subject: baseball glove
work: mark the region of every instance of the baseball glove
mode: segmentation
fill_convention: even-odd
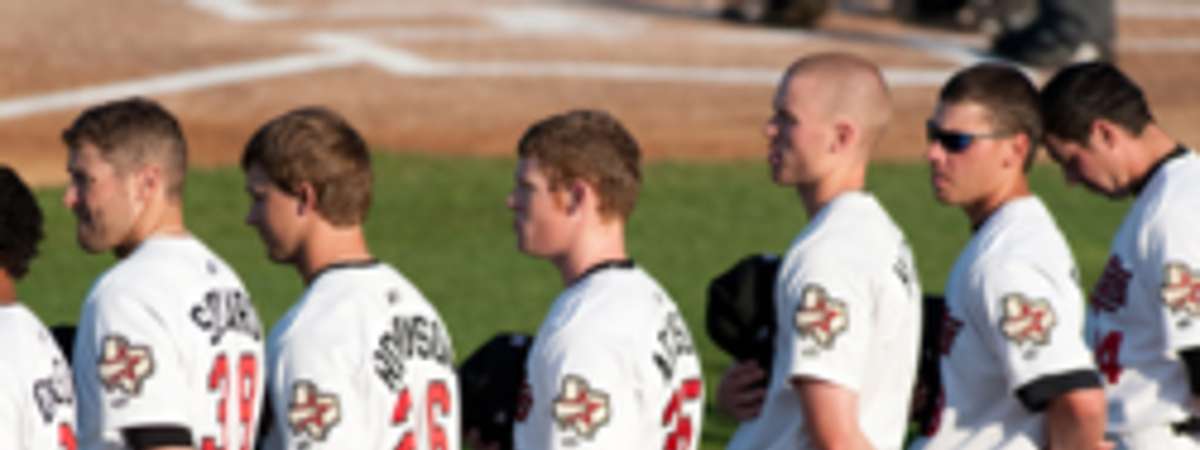
[[[502,333],[496,335],[467,358],[459,368],[458,373],[462,403],[462,429],[464,433],[473,429],[478,430],[482,442],[497,442],[502,450],[513,450],[513,424],[518,404],[518,395],[525,378],[525,362],[534,339],[529,335],[512,333]]]
[[[755,360],[766,373],[771,373],[774,338],[776,331],[776,319],[774,299],[774,284],[781,260],[775,255],[758,254],[745,257],[729,269],[712,280],[709,285],[706,319],[707,330],[713,342],[738,361]]]

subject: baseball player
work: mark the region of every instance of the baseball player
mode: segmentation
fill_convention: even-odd
[[[312,107],[293,110],[264,124],[247,143],[241,160],[252,205],[246,221],[258,231],[272,261],[293,265],[304,280],[306,291],[272,330],[268,339],[269,395],[273,417],[266,444],[269,449],[458,450],[460,406],[458,383],[453,368],[453,348],[443,320],[420,292],[393,267],[374,259],[365,241],[363,227],[371,201],[372,173],[367,145],[343,118],[328,109]]]
[[[520,252],[552,262],[558,270],[567,289],[556,298],[537,333],[527,361],[527,381],[519,397],[514,447],[526,450],[659,448],[685,450],[698,449],[704,401],[701,369],[691,335],[675,303],[656,281],[627,256],[624,235],[626,221],[634,208],[641,179],[639,147],[618,120],[602,111],[578,110],[546,118],[530,127],[519,142],[515,185],[508,198]]]
[[[82,113],[62,135],[69,150],[68,171],[71,179],[63,201],[77,217],[77,240],[88,253],[113,251],[120,261],[96,280],[83,306],[73,356],[78,403],[79,444],[82,449],[252,449],[263,387],[263,339],[260,321],[242,283],[232,269],[185,228],[182,197],[186,168],[186,145],[177,121],[154,101],[134,98],[95,106]]]
[[[1115,198],[1133,196],[1134,200],[1114,239],[1106,266],[1090,297],[1089,333],[1109,400],[1109,428],[1120,447],[1134,449],[1200,449],[1200,422],[1197,418],[1196,398],[1200,390],[1200,254],[1200,181],[1200,157],[1168,135],[1154,120],[1141,89],[1110,63],[1092,63],[1067,67],[1048,83],[1041,94],[1048,149],[1069,182],[1079,182],[1101,195]]]
[[[927,124],[929,143],[927,151],[935,194],[940,202],[964,209],[974,234],[954,265],[945,289],[946,312],[942,323],[941,358],[942,405],[914,449],[1103,449],[1104,409],[1103,392],[1083,336],[1083,301],[1073,257],[1065,240],[1045,205],[1029,189],[1025,174],[1032,163],[1041,129],[1036,88],[1016,68],[984,63],[959,72],[942,88],[934,114]]]
[[[70,369],[62,353],[46,328],[31,311],[18,301],[15,282],[25,275],[43,237],[42,213],[29,189],[11,168],[0,164],[0,340],[6,347],[0,354],[0,448],[18,450],[36,450],[43,449],[76,450],[74,393]]]
[[[774,183],[796,189],[811,220],[784,255],[775,284],[776,335],[772,369],[761,410],[749,408],[728,449],[857,448],[898,449],[902,444],[916,367],[920,331],[920,291],[913,258],[903,234],[875,197],[863,190],[869,155],[880,139],[891,114],[890,96],[877,66],[851,54],[829,53],[809,56],[794,62],[784,73],[773,100],[774,113],[765,127],[770,143],[769,162]],[[731,410],[731,393],[746,393],[761,376],[739,377],[736,369],[728,374],[719,394],[723,409]]]

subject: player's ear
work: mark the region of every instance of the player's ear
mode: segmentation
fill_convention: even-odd
[[[850,148],[858,137],[858,130],[854,123],[848,120],[840,119],[833,124],[834,138],[833,144],[835,152],[843,152]]]
[[[146,164],[134,172],[134,184],[135,194],[138,200],[142,202],[146,202],[156,195],[157,191],[164,188],[163,173],[161,167],[153,164]]]
[[[314,187],[311,182],[306,181],[302,181],[295,186],[294,190],[297,201],[297,214],[302,215],[316,211],[317,196]]]
[[[567,195],[567,213],[572,214],[579,212],[584,205],[590,194],[590,189],[585,181],[577,179],[570,183],[569,187],[566,191]]]

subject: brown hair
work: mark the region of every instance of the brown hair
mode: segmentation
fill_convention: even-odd
[[[187,146],[177,119],[153,100],[139,97],[132,97],[95,106],[84,111],[62,134],[62,139],[71,152],[77,152],[85,145],[90,144],[96,147],[104,160],[113,165],[119,174],[143,167],[151,161],[161,164],[167,179],[168,195],[177,199],[182,196],[187,166]]]
[[[1029,147],[1023,167],[1027,172],[1034,161],[1043,131],[1043,126],[1039,106],[1037,89],[1023,73],[1011,66],[994,63],[983,63],[968,68],[955,74],[942,89],[938,100],[945,104],[965,102],[979,103],[991,113],[991,122],[997,133],[1024,133],[1029,140]]]
[[[259,166],[277,187],[293,195],[302,182],[311,183],[316,193],[316,210],[327,220],[338,227],[364,223],[371,201],[373,179],[368,148],[360,135],[337,113],[322,107],[306,107],[293,110],[268,122],[257,131],[246,145],[241,162],[243,170],[249,171],[252,166]]]
[[[6,271],[13,279],[20,279],[27,273],[30,263],[38,253],[38,244],[44,238],[43,225],[43,215],[31,191],[14,170],[7,166],[0,165],[0,270]]]
[[[1044,87],[1041,94],[1041,104],[1047,132],[1057,137],[1083,145],[1087,145],[1092,125],[1098,119],[1106,119],[1139,136],[1154,119],[1142,89],[1116,67],[1106,62],[1092,62],[1070,66],[1057,73]]]
[[[595,110],[575,110],[546,118],[532,125],[519,140],[518,157],[535,159],[545,172],[552,189],[557,189],[576,180],[582,180],[592,185],[600,195],[599,211],[603,216],[627,219],[635,207],[641,180],[639,147],[635,140],[619,121],[607,112]]]

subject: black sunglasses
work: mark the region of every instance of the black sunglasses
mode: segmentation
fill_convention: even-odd
[[[1011,132],[998,132],[983,134],[974,134],[943,130],[931,119],[926,122],[927,138],[928,142],[938,142],[948,153],[960,153],[965,151],[973,144],[976,139],[982,139],[1003,138],[1015,134]]]

